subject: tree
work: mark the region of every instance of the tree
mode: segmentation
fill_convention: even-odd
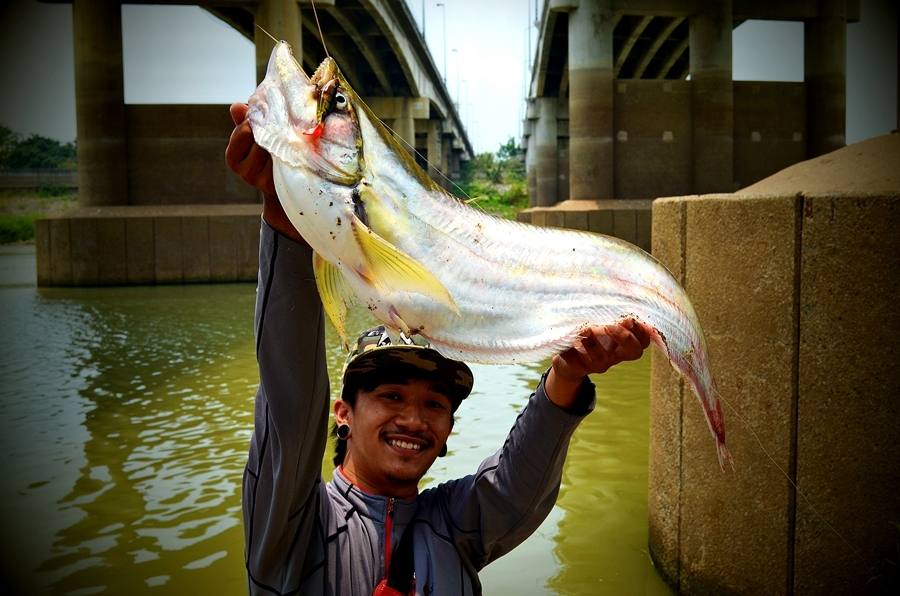
[[[51,169],[74,169],[76,158],[76,149],[73,143],[63,144],[53,139],[37,135],[31,135],[24,139],[16,133],[5,127],[0,127],[0,167],[10,169],[46,168]]]

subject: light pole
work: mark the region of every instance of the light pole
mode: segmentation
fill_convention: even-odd
[[[446,6],[444,2],[438,2],[435,6],[442,8],[443,28],[443,79],[446,86],[447,80],[447,47],[446,24]]]
[[[456,99],[457,107],[459,107],[461,103],[460,92],[460,80],[459,57],[459,50],[456,48],[454,48],[450,51],[453,52],[455,56],[456,88]]]
[[[421,12],[422,16],[422,36],[424,40],[425,38],[425,0],[422,0],[421,4],[422,10]]]

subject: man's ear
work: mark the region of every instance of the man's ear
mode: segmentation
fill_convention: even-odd
[[[346,424],[352,424],[352,407],[346,402],[338,398],[334,403],[333,410],[335,422],[337,425]]]

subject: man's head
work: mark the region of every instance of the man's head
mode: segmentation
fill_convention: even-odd
[[[399,342],[392,342],[382,326],[368,331],[361,336],[345,367],[341,399],[334,404],[335,426],[348,425],[350,434],[346,440],[338,440],[336,446],[335,465],[342,464],[353,480],[376,492],[401,496],[413,494],[418,483],[443,448],[454,422],[453,415],[460,403],[470,392],[473,380],[471,370],[463,363],[445,358],[422,342],[416,343],[402,335]]]

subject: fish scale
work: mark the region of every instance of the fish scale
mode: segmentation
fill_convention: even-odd
[[[696,394],[715,442],[720,465],[731,459],[725,446],[724,420],[709,366],[705,341],[691,302],[675,278],[655,258],[623,240],[586,232],[538,227],[489,216],[448,195],[426,175],[350,87],[331,58],[326,58],[310,79],[297,67],[288,45],[282,42],[273,51],[267,75],[250,100],[250,120],[256,141],[272,154],[276,189],[288,218],[315,251],[314,268],[325,311],[343,336],[347,308],[358,301],[392,330],[423,334],[445,356],[474,363],[538,362],[573,345],[584,326],[612,324],[632,316],[653,328],[652,340]]]

